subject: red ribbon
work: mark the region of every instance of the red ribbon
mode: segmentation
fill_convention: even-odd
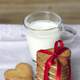
[[[51,67],[51,66],[55,64],[55,58],[56,60],[61,53],[62,55],[62,51],[63,52],[67,49],[69,48],[64,48],[64,45],[62,40],[59,40],[55,42],[54,48],[54,52],[51,52],[47,50],[40,50],[37,52],[42,52],[40,53],[51,55],[50,57],[46,62],[44,68],[44,80],[49,80],[48,73]],[[61,64],[58,62],[57,66],[56,79],[57,80],[61,80]],[[68,64],[69,68],[69,76],[68,80],[71,80],[71,70],[70,59],[69,62],[69,66]],[[59,43],[60,45],[61,46],[58,45]]]

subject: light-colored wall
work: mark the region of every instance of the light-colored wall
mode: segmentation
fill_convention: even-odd
[[[66,23],[80,23],[80,0],[0,0],[0,23],[23,23],[24,17],[31,12],[37,10],[48,10],[46,9],[53,11],[55,11],[57,13],[63,18],[65,24]]]

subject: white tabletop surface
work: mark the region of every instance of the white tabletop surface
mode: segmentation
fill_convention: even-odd
[[[27,42],[25,37],[26,33],[26,31],[23,25],[16,25],[4,24],[6,25],[2,24],[0,26],[0,80],[4,80],[4,71],[9,68],[14,68],[17,63],[24,62],[31,63],[29,64],[33,65],[30,55],[29,51],[28,50]],[[72,43],[67,45],[71,50],[72,54],[72,58],[71,56],[72,62],[72,75],[73,79],[71,80],[80,80],[80,60],[79,62],[80,58],[80,25],[66,25],[64,26],[69,26],[75,29],[76,31],[77,29],[77,33],[78,33],[76,37]],[[16,28],[17,33],[15,35],[12,33],[15,33],[15,28],[13,27],[17,27]]]

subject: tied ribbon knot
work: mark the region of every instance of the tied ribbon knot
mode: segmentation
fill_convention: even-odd
[[[47,50],[39,50],[39,52],[45,53],[44,54],[48,54],[51,55],[46,62],[44,67],[44,80],[49,80],[49,74],[48,73],[49,73],[49,70],[50,70],[51,66],[55,64],[55,59],[57,60],[60,54],[62,54],[65,50],[69,48],[64,48],[64,45],[62,40],[59,40],[55,42],[55,45],[54,45],[54,52],[51,52]],[[62,68],[62,66],[58,60],[58,64],[57,63],[56,80],[61,80],[61,68]],[[71,65],[70,65],[70,59],[68,60],[68,66],[69,66],[69,77],[68,77],[68,80],[71,80]],[[60,44],[60,45],[59,44]],[[59,46],[58,45],[59,45]]]

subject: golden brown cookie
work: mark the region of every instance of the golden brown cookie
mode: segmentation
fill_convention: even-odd
[[[11,69],[7,70],[4,74],[5,78],[5,80],[32,80],[32,68],[29,64],[23,63],[21,63],[17,65],[15,69]]]

